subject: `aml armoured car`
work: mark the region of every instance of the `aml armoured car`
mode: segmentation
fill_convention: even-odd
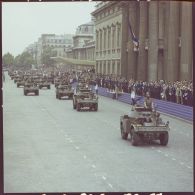
[[[50,89],[51,88],[50,83],[50,82],[45,79],[41,79],[38,84],[39,85],[39,89],[45,88]]]
[[[79,111],[84,108],[89,108],[87,109],[92,110],[97,111],[98,109],[98,98],[95,94],[91,92],[91,90],[84,89],[86,90],[81,90],[76,94],[73,96],[73,109],[77,109],[77,111]]]
[[[38,96],[39,94],[39,88],[38,87],[35,83],[31,82],[26,82],[24,86],[24,94],[25,96],[30,93],[34,93],[34,95]]]
[[[134,111],[132,111],[130,116],[128,115],[124,115],[120,117],[120,126],[122,140],[123,139],[127,140],[129,134],[130,134],[131,144],[135,146],[144,141],[160,140],[160,144],[164,146],[168,145],[169,133],[169,129],[170,131],[169,125],[169,121],[165,122],[164,123],[160,117],[160,113],[156,112],[156,109],[154,112],[153,110],[144,108],[145,107],[137,106],[139,107],[135,107]]]
[[[24,78],[20,78],[16,83],[17,83],[17,87],[23,86],[24,88],[25,82]]]
[[[56,89],[56,97],[57,99],[61,99],[63,97],[67,99],[68,97],[68,99],[72,99],[73,97],[73,95],[74,93],[71,85],[59,85]]]

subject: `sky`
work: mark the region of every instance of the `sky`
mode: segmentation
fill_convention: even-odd
[[[3,2],[2,5],[2,51],[3,55],[8,52],[15,56],[21,54],[28,45],[33,43],[37,41],[41,34],[46,34],[50,33],[58,35],[67,34],[75,34],[77,27],[82,24],[87,23],[91,21],[91,12],[95,10],[96,2],[25,2]]]

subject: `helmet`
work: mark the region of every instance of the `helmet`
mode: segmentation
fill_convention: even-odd
[[[150,97],[150,93],[148,92],[146,92],[146,97]]]

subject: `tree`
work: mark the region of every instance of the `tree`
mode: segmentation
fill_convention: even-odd
[[[30,65],[35,64],[35,60],[34,60],[32,55],[31,54],[27,52],[23,52],[23,53],[15,57],[14,61],[14,65],[19,66],[32,66]]]
[[[9,66],[14,64],[14,56],[8,52],[9,53],[4,54],[2,60],[3,65],[5,66]]]
[[[44,48],[41,58],[42,65],[43,64],[50,66],[54,64],[54,60],[49,57],[53,57],[57,56],[57,51],[54,51],[51,47],[48,47]]]

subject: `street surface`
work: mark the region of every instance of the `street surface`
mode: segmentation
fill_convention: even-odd
[[[33,192],[105,192],[132,192],[134,191],[167,192],[193,191],[193,125],[184,121],[166,116],[161,117],[166,121],[169,120],[171,130],[169,134],[170,138],[167,147],[162,146],[157,142],[150,144],[144,144],[136,147],[132,146],[130,141],[121,140],[120,129],[119,123],[121,115],[130,112],[130,105],[111,99],[99,96],[99,112],[73,111],[72,100],[57,100],[55,97],[55,89],[53,84],[51,90],[39,90],[39,96],[23,96],[23,88],[17,88],[6,72],[6,81],[3,85],[3,100],[4,166],[4,193]]]

